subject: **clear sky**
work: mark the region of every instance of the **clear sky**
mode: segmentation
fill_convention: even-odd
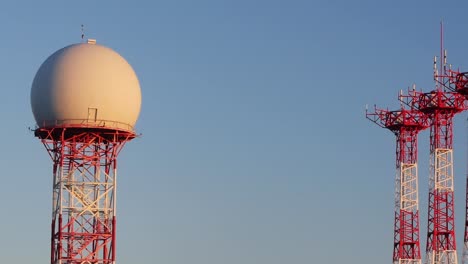
[[[11,1],[0,4],[0,73],[2,136],[0,200],[0,255],[3,263],[48,263],[51,210],[51,162],[44,148],[28,129],[34,125],[29,96],[31,83],[40,64],[57,49],[80,41],[80,25],[85,24],[86,35],[117,51],[131,63],[140,79],[143,97],[142,112],[136,129],[144,135],[128,144],[121,154],[119,162],[118,241],[118,263],[211,264],[391,263],[395,165],[394,136],[364,119],[365,103],[397,108],[396,93],[414,83],[426,90],[432,89],[432,59],[439,51],[439,21],[445,20],[449,62],[468,71],[467,1],[295,1],[260,0],[112,1]],[[461,251],[464,215],[464,193],[467,144],[466,113],[456,117],[455,139],[456,207],[457,241]],[[424,252],[426,226],[428,177],[428,132],[420,136],[421,245]]]

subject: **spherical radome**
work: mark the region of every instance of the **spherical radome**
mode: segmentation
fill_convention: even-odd
[[[124,58],[110,48],[96,44],[81,43],[68,46],[61,49],[52,54],[40,67],[33,81],[31,91],[31,106],[38,127],[64,126],[117,128],[132,131],[139,115],[141,104],[141,93],[138,79],[133,69]]]

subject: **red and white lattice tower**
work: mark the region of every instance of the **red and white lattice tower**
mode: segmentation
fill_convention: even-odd
[[[117,157],[124,144],[136,136],[133,128],[137,120],[141,104],[141,94],[138,80],[131,66],[117,52],[91,41],[87,43],[74,44],[59,50],[50,56],[40,67],[33,81],[31,92],[31,104],[37,127],[35,134],[45,146],[53,162],[53,188],[51,238],[51,264],[86,264],[90,263],[105,264],[116,263],[116,219]]]
[[[455,226],[454,218],[455,214],[454,209],[454,185],[453,162],[453,117],[457,114],[467,109],[464,96],[459,93],[451,91],[449,88],[452,84],[450,76],[452,75],[451,70],[447,68],[446,57],[446,52],[441,48],[441,65],[438,71],[436,59],[434,59],[434,78],[436,82],[436,89],[426,93],[413,90],[409,91],[408,95],[401,95],[399,99],[414,109],[420,110],[428,116],[431,124],[430,129],[430,165],[429,188],[428,217],[428,227],[426,249],[426,264],[458,264],[456,245]]]
[[[441,66],[439,70],[437,70],[437,65],[436,58],[434,58],[434,79],[440,91],[442,87],[446,91],[455,92],[465,97],[465,99],[468,99],[468,73],[457,70],[452,70],[451,64],[447,69],[447,52],[443,48],[443,25],[441,22],[441,58],[444,58],[441,61]],[[466,197],[465,204],[465,216],[464,239],[464,243],[462,259],[462,264],[468,264],[468,173],[466,176],[466,188],[465,192]]]
[[[454,89],[451,89],[463,95],[468,101],[468,72],[450,72],[451,82],[454,85],[450,85],[450,87],[454,87]],[[465,215],[464,238],[464,244],[462,262],[464,264],[468,264],[468,171],[466,176],[465,203]]]
[[[397,168],[395,188],[395,209],[394,232],[393,264],[421,264],[419,217],[418,187],[417,142],[418,133],[428,127],[428,121],[426,115],[417,110],[412,110],[403,109],[396,111],[390,111],[376,108],[372,113],[366,111],[366,117],[378,125],[391,131],[396,135],[396,168]]]
[[[428,226],[426,250],[426,262],[429,264],[454,264],[458,263],[457,259],[455,229],[454,216],[454,186],[453,163],[453,119],[454,115],[465,110],[465,102],[464,97],[457,93],[439,90],[435,90],[427,93],[413,91],[408,96],[416,108],[429,116],[431,124],[430,129],[430,165],[429,188],[428,217]]]

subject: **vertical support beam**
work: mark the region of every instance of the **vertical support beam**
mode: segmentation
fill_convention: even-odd
[[[453,149],[443,149],[437,148],[431,156],[431,168],[433,168],[430,177],[430,184],[429,204],[428,233],[427,258],[428,264],[437,264],[441,263],[454,264],[458,263],[456,250],[454,217],[453,166]]]
[[[53,160],[53,188],[51,244],[51,264],[76,264],[80,263],[115,264],[116,212],[116,180],[117,170],[116,159],[119,152],[128,139],[118,139],[118,132],[112,137],[98,133],[85,132],[71,136],[65,136],[65,128],[59,136],[41,139]]]
[[[464,246],[463,250],[462,263],[464,264],[468,264],[468,170],[467,173],[465,190],[466,194],[465,199],[465,217],[464,236]]]
[[[395,179],[395,208],[394,231],[393,258],[393,264],[421,264],[419,217],[418,182],[418,170],[417,159],[418,155],[417,146],[417,138],[420,131],[426,129],[429,125],[427,116],[423,113],[415,109],[408,110],[403,108],[396,111],[390,111],[376,108],[374,112],[370,113],[366,112],[366,117],[373,122],[382,127],[391,130],[396,136],[396,167],[397,171]]]
[[[419,233],[419,223],[418,188],[418,177],[417,164],[403,164],[402,162],[399,175],[396,180],[397,191],[396,196],[398,197],[397,206],[395,212],[395,232],[394,255],[394,264],[421,264]]]
[[[468,166],[467,168],[466,175],[465,198],[465,214],[464,237],[464,243],[462,259],[462,263],[464,264],[468,264]],[[456,91],[457,92],[465,96],[465,97],[468,101],[468,72],[458,72],[458,73],[454,75]],[[468,129],[467,132],[468,134]]]
[[[464,264],[468,264],[468,163],[467,163],[466,169],[466,173],[465,182],[466,180],[465,189],[465,214],[464,233],[464,239],[462,257],[462,263]],[[461,82],[457,82],[457,87],[464,87],[468,84],[467,83],[466,81],[462,84],[459,83]],[[467,77],[468,73],[464,73],[460,75],[464,78],[462,79],[467,80],[466,75]],[[468,120],[467,118],[466,129],[466,134],[468,140]],[[468,154],[468,145],[467,147],[467,156]],[[466,88],[464,91],[467,92]]]
[[[454,216],[454,186],[453,163],[453,127],[452,122],[455,111],[439,109],[433,112],[431,130],[431,143],[430,148],[431,152],[429,186],[428,221],[428,230],[426,250],[427,255],[426,260],[427,264],[458,264],[456,245]],[[444,95],[444,93],[439,93],[440,95]]]
[[[417,137],[419,130],[409,127],[402,126],[397,133],[397,171],[395,195],[395,214],[394,249],[393,264],[421,264],[419,229],[419,211],[418,188],[417,149]]]

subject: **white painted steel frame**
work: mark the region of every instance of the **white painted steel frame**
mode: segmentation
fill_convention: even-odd
[[[398,200],[396,204],[398,209],[404,210],[410,212],[417,212],[419,208],[418,191],[418,168],[417,164],[408,164],[402,163],[400,169],[400,179],[397,179],[397,190]]]
[[[407,259],[400,259],[399,261],[395,261],[394,264],[421,264],[421,260]]]
[[[418,213],[419,209],[418,188],[418,168],[417,163],[411,164],[401,163],[397,175],[396,179],[395,202],[395,209],[398,213],[403,210],[414,213]],[[421,264],[421,259],[399,259],[393,262],[395,264]],[[400,225],[402,224],[400,221]]]

